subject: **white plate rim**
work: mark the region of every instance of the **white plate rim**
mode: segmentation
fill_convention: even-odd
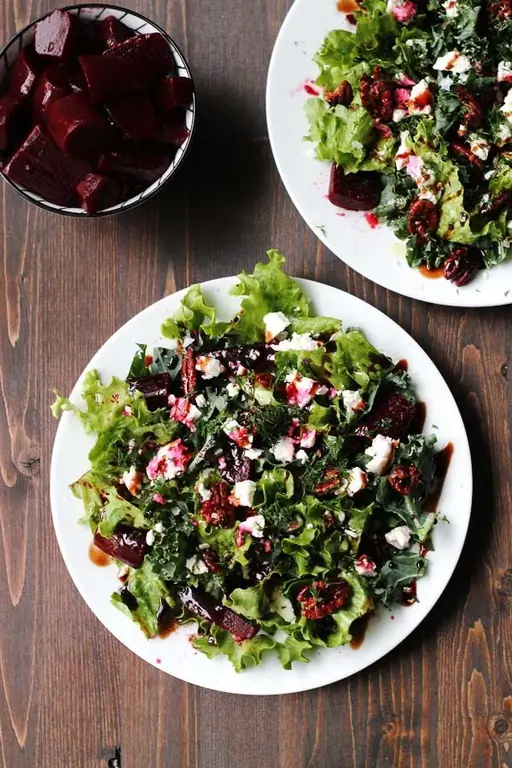
[[[456,542],[450,545],[450,563],[444,564],[445,570],[432,594],[421,596],[421,586],[433,577],[429,576],[419,582],[420,602],[411,608],[397,609],[395,613],[410,626],[396,639],[381,641],[378,648],[372,645],[372,651],[363,663],[358,663],[360,650],[368,648],[366,643],[353,655],[354,662],[349,670],[336,669],[335,657],[331,655],[329,669],[318,678],[301,680],[301,671],[310,669],[321,662],[320,655],[308,665],[295,665],[292,671],[282,671],[276,661],[267,661],[260,667],[236,675],[225,658],[208,661],[202,654],[194,653],[195,662],[202,660],[200,666],[206,661],[214,675],[208,679],[195,673],[193,664],[158,664],[154,657],[157,651],[162,658],[164,644],[177,639],[189,646],[178,631],[165,640],[147,641],[133,622],[112,606],[113,620],[94,602],[106,595],[92,598],[85,581],[89,575],[81,573],[70,547],[68,537],[78,537],[78,527],[75,520],[62,518],[62,493],[68,488],[60,476],[59,460],[70,424],[78,422],[72,414],[65,412],[57,428],[52,455],[50,475],[50,495],[53,524],[61,553],[72,580],[87,605],[100,621],[117,639],[141,658],[181,680],[214,690],[249,695],[272,695],[305,691],[333,683],[355,674],[381,659],[409,636],[425,618],[444,591],[458,562],[465,540],[470,519],[472,496],[472,472],[470,451],[466,431],[456,403],[439,371],[428,356],[411,336],[386,315],[357,297],[318,282],[296,278],[310,297],[318,291],[322,294],[333,292],[342,307],[347,300],[361,315],[372,316],[371,325],[376,328],[377,321],[394,328],[399,338],[408,340],[408,359],[412,352],[423,362],[442,391],[445,405],[458,429],[455,456],[464,477],[456,527]],[[99,366],[124,335],[131,334],[141,320],[152,315],[162,317],[171,313],[188,290],[183,289],[154,303],[130,319],[110,337],[88,363],[72,390],[71,398],[78,403],[83,379],[88,370]],[[201,284],[205,292],[225,295],[237,278],[227,276]],[[137,335],[131,337],[130,355],[134,353]],[[181,649],[186,661],[190,661],[189,647]],[[321,654],[348,650],[344,649],[322,649]],[[361,326],[371,339],[373,329]],[[97,572],[110,571],[90,566]],[[149,650],[152,643],[158,643],[159,650],[155,647]],[[84,464],[76,476],[87,468]],[[79,514],[81,505],[76,499]],[[155,339],[159,328],[155,327]],[[326,667],[327,655],[323,662]]]
[[[331,29],[348,27],[343,22],[343,16],[335,7],[335,0],[318,0],[314,5],[308,0],[294,0],[276,38],[269,65],[266,92],[266,115],[270,144],[279,175],[292,202],[310,229],[333,254],[359,274],[391,291],[414,299],[444,306],[463,307],[480,307],[512,305],[512,253],[506,261],[490,270],[482,270],[471,284],[459,290],[446,281],[423,278],[418,271],[408,267],[402,254],[399,258],[404,262],[399,285],[396,276],[388,270],[377,271],[377,266],[372,262],[367,266],[358,262],[358,254],[342,254],[343,244],[341,239],[342,233],[330,234],[340,224],[334,218],[339,210],[322,199],[322,192],[318,190],[318,199],[313,204],[304,200],[304,190],[293,179],[291,165],[301,164],[304,169],[314,163],[328,169],[329,165],[304,156],[304,146],[298,147],[292,162],[284,159],[284,145],[296,141],[297,137],[289,126],[285,137],[283,129],[279,128],[285,108],[287,117],[292,114],[297,102],[297,82],[301,78],[283,83],[284,62],[298,55],[298,44],[292,44],[294,36],[289,32],[304,12],[304,21],[300,29],[309,30],[315,26],[308,23],[317,16],[318,4],[329,4],[332,8],[332,22],[324,31],[324,35]],[[311,57],[324,38],[322,34],[313,44],[308,40],[312,48],[308,52],[310,66],[308,72],[310,80],[316,79],[319,70]],[[384,255],[391,260],[396,260],[400,241],[394,237],[388,227],[382,226],[386,239],[393,244],[396,252]],[[374,232],[368,227],[365,234],[371,242],[370,249],[374,250],[377,240]],[[319,227],[318,218],[329,220],[329,233],[325,235],[325,226]],[[354,222],[358,217],[351,212],[345,212],[346,220]],[[294,58],[296,62],[302,63],[302,59]],[[301,131],[301,142],[305,131]]]

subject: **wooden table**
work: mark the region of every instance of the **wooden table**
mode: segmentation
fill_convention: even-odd
[[[158,199],[127,216],[98,221],[75,221],[39,211],[2,184],[2,268],[0,272],[0,767],[14,768],[116,768],[116,747],[121,751],[122,768],[354,768],[389,766],[396,768],[512,767],[512,540],[510,390],[507,367],[512,339],[510,309],[467,310],[438,308],[396,296],[353,273],[324,248],[299,218],[282,186],[271,155],[265,123],[264,96],[267,66],[275,36],[292,0],[124,0],[130,7],[155,18],[182,46],[196,77],[200,115],[199,133],[186,169]],[[314,692],[273,698],[236,697],[207,691],[176,681],[137,659],[107,632],[82,602],[65,569],[52,528],[48,489],[50,454],[56,426],[49,413],[50,388],[68,391],[91,356],[120,325],[151,302],[187,284],[250,269],[270,245],[287,253],[289,271],[343,288],[387,312],[419,341],[439,367],[455,394],[470,435],[475,469],[475,499],[471,529],[461,562],[444,596],[421,627],[391,655],[350,680]],[[52,0],[2,2],[0,33],[2,40],[53,5]]]

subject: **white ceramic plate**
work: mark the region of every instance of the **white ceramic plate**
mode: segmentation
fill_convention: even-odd
[[[484,270],[467,286],[459,289],[444,279],[431,279],[423,277],[420,272],[409,268],[404,257],[404,246],[386,226],[370,227],[363,213],[344,211],[332,205],[326,197],[329,184],[330,164],[315,160],[312,144],[303,140],[309,128],[304,113],[304,104],[309,97],[306,89],[312,88],[319,71],[312,58],[330,30],[342,28],[351,29],[343,14],[336,10],[336,0],[295,0],[278,36],[270,64],[267,87],[267,120],[271,146],[280,175],[291,199],[308,225],[328,248],[354,270],[384,287],[410,297],[438,304],[457,306],[492,306],[512,303],[512,259],[490,270]]]
[[[413,339],[388,317],[355,297],[319,283],[301,280],[300,284],[313,302],[317,313],[338,317],[348,326],[361,327],[376,346],[394,359],[406,359],[420,398],[427,404],[426,430],[431,431],[436,424],[440,448],[451,440],[455,449],[439,505],[450,520],[450,525],[441,523],[435,528],[435,551],[429,555],[429,574],[418,582],[419,603],[407,608],[396,607],[393,620],[387,611],[378,612],[370,623],[362,646],[356,650],[346,647],[319,651],[309,664],[297,664],[292,671],[284,671],[277,660],[267,659],[261,667],[236,674],[226,658],[210,660],[192,648],[186,637],[194,631],[189,627],[183,627],[166,639],[147,640],[137,626],[110,603],[110,596],[119,586],[115,564],[102,569],[91,563],[87,554],[92,535],[87,526],[77,525],[83,509],[80,501],[73,497],[67,486],[88,469],[87,453],[93,441],[84,435],[78,419],[68,412],[64,414],[57,430],[51,466],[51,501],[55,530],[66,565],[82,597],[100,620],[117,638],[141,658],[182,680],[220,691],[249,694],[279,694],[306,690],[334,682],[355,673],[381,658],[405,638],[425,617],[446,587],[460,555],[469,522],[472,491],[471,461],[465,429],[454,399],[436,367]],[[137,315],[112,336],[93,358],[73,389],[72,400],[79,404],[83,378],[88,370],[96,367],[107,381],[114,374],[124,378],[138,342],[150,342],[158,338],[161,322],[176,310],[184,291],[163,299]],[[205,294],[229,319],[237,309],[238,301],[227,294],[236,278],[223,278],[204,284]]]

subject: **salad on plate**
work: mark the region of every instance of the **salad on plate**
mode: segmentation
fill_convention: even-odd
[[[406,367],[376,350],[360,329],[343,327],[337,318],[317,316],[299,285],[283,271],[284,257],[270,250],[267,263],[257,264],[252,274],[242,273],[233,291],[241,300],[239,312],[229,321],[221,321],[197,284],[188,291],[178,312],[164,323],[155,349],[140,344],[125,378],[103,383],[97,370],[86,373],[80,406],[58,395],[53,406],[54,416],[71,410],[96,439],[89,455],[90,467],[71,487],[84,506],[83,523],[90,526],[96,548],[117,563],[120,583],[111,600],[151,638],[174,626],[190,624],[192,645],[210,657],[225,654],[238,671],[259,664],[266,654],[275,654],[287,670],[294,662],[307,661],[316,649],[348,644],[378,607],[416,601],[416,580],[425,575],[433,528],[438,519],[435,500],[443,479],[433,436],[422,434],[422,410]]]
[[[405,242],[408,265],[444,277],[459,287],[468,284],[480,269],[491,268],[508,257],[512,240],[512,3],[508,0],[493,0],[483,3],[472,0],[350,0],[352,29],[331,30],[314,58],[321,71],[316,83],[324,89],[320,97],[309,99],[306,106],[310,127],[307,139],[315,143],[318,158],[332,163],[329,198],[334,205],[353,210],[373,211],[379,220],[389,225],[399,239]]]

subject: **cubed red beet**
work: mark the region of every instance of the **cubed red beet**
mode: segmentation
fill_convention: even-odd
[[[179,77],[170,77],[164,79],[158,87],[157,96],[158,104],[163,113],[167,113],[177,107],[189,105],[193,99],[193,84],[191,78]]]
[[[7,94],[0,97],[0,150],[3,151],[14,143],[17,134],[20,130],[20,123],[22,122],[23,100]]]
[[[98,25],[94,23],[88,23],[79,18],[77,29],[74,51],[75,56],[84,55],[100,55],[104,52],[104,47],[103,41],[99,33]]]
[[[57,9],[37,23],[35,33],[35,49],[38,54],[44,56],[48,56],[60,59],[66,59],[71,56],[76,38],[77,30],[77,18],[66,11]]]
[[[96,111],[86,94],[82,92],[76,92],[51,103],[45,113],[48,130],[55,142],[68,154],[74,157],[92,158],[109,147],[115,139],[115,131],[104,116]]]
[[[136,35],[107,49],[103,55],[107,57],[114,56],[123,58],[141,64],[149,65],[155,77],[163,76],[174,70],[176,65],[172,51],[166,39],[160,33],[151,33],[153,34]]]
[[[106,102],[123,94],[146,89],[155,78],[155,74],[150,65],[146,63],[114,56],[81,56],[79,60],[91,99],[94,103]]]
[[[35,123],[43,117],[45,111],[50,103],[67,95],[71,92],[70,80],[71,72],[67,65],[59,63],[51,66],[43,73],[39,80],[35,89],[33,100],[33,111]]]
[[[342,167],[332,164],[328,198],[333,205],[350,210],[363,211],[371,210],[377,206],[380,200],[382,184],[380,174],[375,172],[361,172],[345,174]]]
[[[135,141],[157,141],[159,133],[159,126],[156,113],[150,100],[144,96],[130,96],[105,105],[106,110],[113,121],[120,129],[125,139]]]
[[[12,157],[4,170],[5,175],[16,183],[46,200],[57,205],[67,205],[73,197],[78,179],[77,174],[78,169],[73,163],[42,131],[40,126],[36,126],[23,144]],[[84,173],[83,167],[80,176]]]
[[[118,19],[113,16],[109,16],[99,22],[97,26],[99,39],[101,39],[105,48],[109,48],[128,39],[134,35],[133,31],[120,22]]]
[[[159,141],[164,143],[168,143],[178,147],[188,138],[190,132],[186,125],[186,112],[182,109],[177,109],[172,111],[164,121],[161,127]]]
[[[153,148],[143,145],[132,145],[126,144],[117,150],[106,153],[100,156],[96,168],[98,172],[121,177],[133,182],[151,184],[157,180],[169,167],[171,154],[167,151],[157,147]]]
[[[120,182],[115,179],[101,175],[92,173],[86,176],[77,186],[77,192],[80,198],[82,208],[90,215],[94,214],[101,210],[112,207],[117,204],[120,200],[122,189]]]
[[[9,73],[9,93],[15,97],[24,97],[29,96],[35,85],[39,74],[39,67],[36,55],[32,47],[26,46],[20,53],[16,59]]]

